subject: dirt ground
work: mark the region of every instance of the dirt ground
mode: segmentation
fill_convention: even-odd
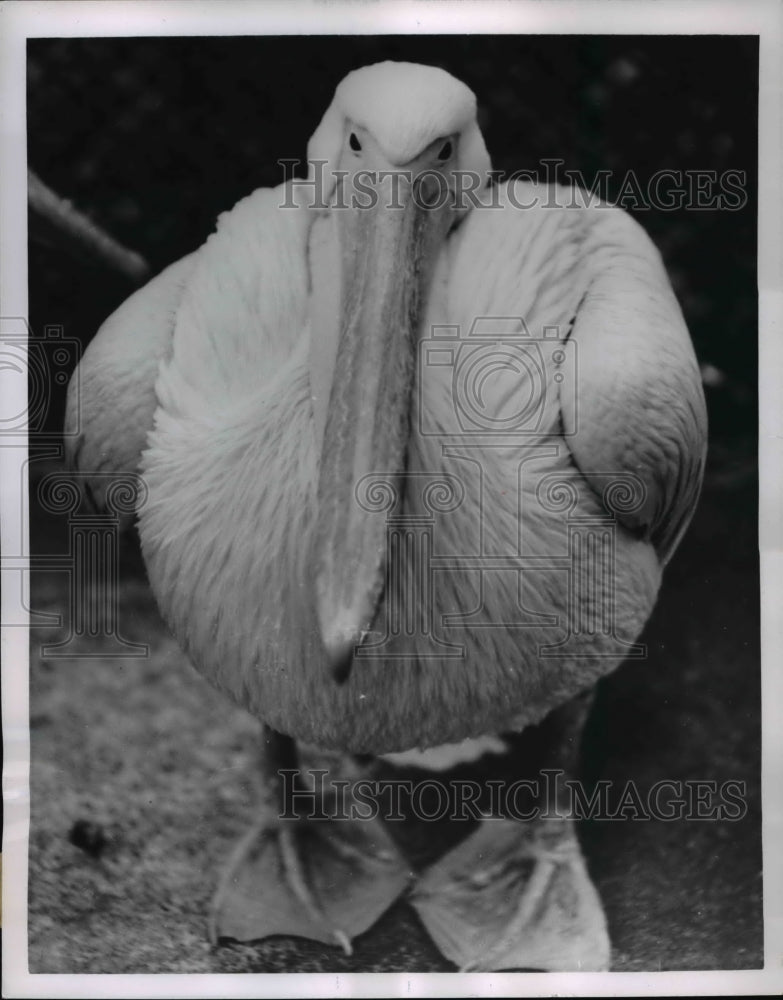
[[[32,632],[31,691],[32,813],[30,840],[30,971],[37,972],[449,971],[452,967],[436,951],[412,910],[402,900],[357,942],[352,959],[329,947],[280,937],[260,944],[209,946],[204,915],[224,857],[255,814],[257,723],[211,690],[192,670],[159,619],[132,541],[124,543],[120,627],[124,638],[149,645],[148,657],[110,659],[97,641],[82,640],[79,657],[41,656],[41,644],[63,637],[62,630],[38,628]],[[754,441],[727,438],[713,443],[705,492],[691,531],[667,571],[659,603],[644,636],[649,659],[622,667],[602,685],[587,743],[589,773],[619,787],[632,778],[643,792],[659,779],[743,781],[748,812],[739,821],[595,821],[582,824],[581,835],[589,866],[607,910],[615,970],[738,969],[762,965],[759,710],[758,591]],[[40,571],[32,580],[32,606],[37,611],[62,612],[67,606],[64,574]],[[63,550],[64,520],[38,511],[34,518],[33,543],[40,554]]]

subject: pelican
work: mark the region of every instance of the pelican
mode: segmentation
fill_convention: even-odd
[[[84,355],[66,418],[75,435],[70,457],[100,499],[106,472],[140,472],[149,492],[137,520],[149,580],[163,616],[194,666],[215,686],[262,721],[266,796],[257,822],[229,861],[209,918],[214,939],[297,935],[345,947],[405,893],[443,954],[464,969],[603,969],[610,964],[610,944],[602,905],[588,874],[567,802],[552,816],[485,816],[470,835],[417,877],[378,816],[313,817],[296,808],[305,785],[288,785],[282,808],[281,776],[297,769],[298,743],[359,760],[366,756],[436,769],[498,750],[504,735],[538,726],[544,764],[570,770],[595,681],[629,656],[642,658],[637,639],[655,604],[663,568],[683,536],[697,501],[705,462],[706,409],[693,347],[658,252],[640,226],[620,209],[529,180],[493,184],[472,90],[438,67],[384,61],[345,77],[308,145],[309,176],[255,192],[222,215],[207,242],[134,293],[104,324]]]

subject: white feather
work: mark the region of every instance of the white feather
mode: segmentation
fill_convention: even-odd
[[[599,607],[614,599],[617,634],[632,643],[644,626],[656,598],[662,569],[692,512],[701,479],[705,434],[704,402],[692,348],[657,253],[641,229],[615,208],[553,208],[515,209],[505,188],[499,192],[501,210],[474,210],[456,229],[441,254],[421,333],[450,324],[466,336],[477,316],[522,316],[533,339],[550,326],[575,342],[580,362],[577,405],[556,384],[550,354],[545,354],[543,384],[524,371],[501,372],[486,383],[487,405],[498,415],[524,397],[541,410],[537,433],[482,450],[443,449],[443,438],[420,432],[424,427],[454,427],[452,385],[420,368],[409,448],[409,471],[457,476],[466,488],[459,510],[434,519],[437,555],[506,555],[519,549],[521,516],[525,556],[539,559],[536,567],[486,576],[469,569],[435,574],[434,622],[476,611],[449,638],[464,647],[464,659],[431,658],[416,637],[395,639],[387,659],[359,661],[345,686],[335,686],[325,665],[312,604],[310,554],[318,469],[307,358],[313,330],[309,313],[308,242],[313,212],[282,207],[281,191],[258,191],[228,212],[187,270],[172,332],[156,391],[158,410],[141,466],[151,494],[139,523],[149,578],[162,612],[198,669],[221,689],[275,728],[314,744],[377,754],[456,742],[531,723],[617,665],[606,636],[583,634],[580,647],[566,659],[541,658],[538,647],[557,640],[588,609],[570,601],[567,575],[550,560],[568,553],[568,519],[543,505],[537,491],[547,474],[570,476],[582,515],[603,516],[599,473],[631,472],[643,479],[649,500],[641,513],[617,522],[613,594],[602,590],[585,599]],[[373,67],[374,79],[384,82],[375,112],[356,74],[337,92],[347,111],[369,127],[402,157],[435,131],[475,127],[471,100],[434,70],[397,78],[432,87],[433,100],[411,106],[405,91],[392,88],[396,69]],[[100,440],[116,457],[129,454],[124,429],[109,418],[111,363],[94,378],[87,452]],[[112,321],[131,339],[138,313],[125,311]],[[140,370],[136,392],[149,394],[157,362]],[[407,514],[426,514],[419,497],[410,493]],[[157,309],[154,284],[137,301]],[[544,193],[525,186],[516,192],[529,202]]]

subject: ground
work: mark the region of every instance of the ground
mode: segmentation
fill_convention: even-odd
[[[30,840],[30,971],[42,972],[449,971],[411,909],[401,901],[358,941],[352,959],[331,948],[297,940],[273,939],[261,944],[210,946],[206,935],[206,911],[224,856],[255,814],[258,723],[228,703],[195,674],[160,621],[132,539],[123,544],[120,630],[126,639],[150,645],[148,657],[112,659],[101,656],[101,644],[83,639],[76,658],[41,657],[40,643],[61,637],[57,629],[33,629],[31,663],[32,814]],[[704,495],[689,534],[668,569],[659,602],[643,638],[649,649],[646,662],[624,665],[602,685],[587,743],[587,766],[592,778],[610,780],[616,790],[632,779],[643,794],[659,779],[741,781],[747,810],[741,820],[597,821],[582,824],[581,837],[590,870],[606,907],[616,971],[758,968],[762,963],[759,714],[758,585],[754,439],[728,438],[713,441]],[[64,573],[40,572],[33,577],[32,606],[39,612],[67,608]],[[64,519],[34,511],[33,543],[39,554],[62,550]]]

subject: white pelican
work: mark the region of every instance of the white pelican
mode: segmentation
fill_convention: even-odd
[[[150,491],[138,523],[149,578],[162,613],[193,663],[213,684],[264,721],[270,789],[284,763],[295,767],[295,740],[327,749],[442,765],[444,744],[469,757],[497,745],[497,735],[549,719],[548,763],[564,762],[585,713],[584,693],[630,651],[654,605],[663,569],[691,518],[702,479],[706,434],[705,406],[692,345],[657,251],[638,224],[617,208],[573,202],[573,192],[519,182],[487,187],[490,162],[476,119],[476,98],[464,84],[436,67],[387,62],[354,71],[341,83],[307,150],[314,183],[320,160],[323,190],[296,181],[253,193],[224,215],[205,244],[135,293],[103,326],[81,362],[81,432],[71,458],[82,471],[140,470]],[[566,810],[560,820],[489,818],[412,885],[410,899],[444,955],[465,968],[597,969],[610,963],[606,923]],[[409,885],[409,867],[378,820],[287,822],[271,797],[258,824],[239,847],[220,888],[212,915],[214,935],[253,940],[277,933],[307,936],[347,948]],[[465,187],[483,191],[484,206],[455,197]]]

